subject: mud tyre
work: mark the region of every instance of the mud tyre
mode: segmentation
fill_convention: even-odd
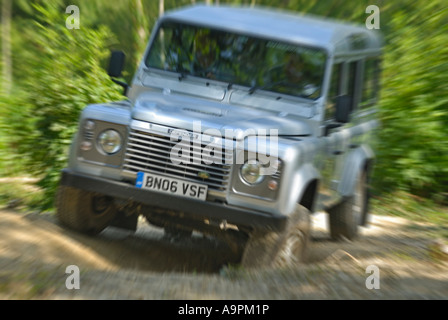
[[[60,186],[58,190],[56,201],[56,217],[61,224],[69,229],[79,232],[91,235],[96,235],[105,229],[115,217],[117,211],[113,203],[113,199],[97,193],[89,192],[75,188],[66,186]]]
[[[271,268],[280,268],[297,265],[306,261],[310,238],[311,220],[309,211],[298,204],[295,210],[288,219],[285,228],[282,232],[257,232],[250,235],[247,241],[242,255],[241,264],[243,267],[252,269]]]
[[[369,199],[368,195],[367,178],[365,171],[357,177],[354,193],[352,196],[346,198],[341,202],[328,210],[329,216],[329,226],[331,239],[336,241],[344,239],[355,240],[359,235],[359,226],[364,225],[367,219],[368,203]]]

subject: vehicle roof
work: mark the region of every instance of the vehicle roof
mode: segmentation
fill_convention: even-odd
[[[166,13],[161,20],[171,19],[185,23],[210,27],[248,34],[265,38],[270,38],[287,42],[298,43],[309,46],[322,48],[336,55],[348,54],[361,51],[379,51],[382,46],[382,40],[377,31],[368,30],[364,25],[363,27],[339,21],[287,11],[264,7],[230,6],[218,6],[192,5]]]

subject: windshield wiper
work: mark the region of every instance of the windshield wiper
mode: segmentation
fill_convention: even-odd
[[[275,86],[286,82],[283,80],[280,81],[272,82],[265,83],[264,85],[258,85],[252,86],[249,90],[249,94],[251,95],[255,93],[256,91],[261,90],[262,90],[275,87]]]
[[[182,66],[178,65],[175,70],[178,75],[178,80],[181,81],[186,78],[190,74],[186,72],[186,71]]]

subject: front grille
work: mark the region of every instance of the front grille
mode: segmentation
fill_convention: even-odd
[[[214,160],[210,165],[203,162],[204,156],[201,152],[208,144],[201,144],[201,150],[191,142],[171,141],[170,133],[148,132],[137,130],[131,130],[126,150],[123,170],[129,173],[134,174],[140,171],[145,172],[159,173],[170,177],[197,182],[208,185],[209,189],[215,190],[220,192],[224,192],[228,189],[231,166],[230,163],[233,156],[233,150],[226,150],[223,145],[222,152],[210,153]],[[188,155],[188,163],[175,164],[171,160],[170,154],[174,146],[178,145],[182,142],[182,148],[190,146],[190,152]]]

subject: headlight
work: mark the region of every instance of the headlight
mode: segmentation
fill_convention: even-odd
[[[110,129],[103,131],[98,137],[98,144],[103,152],[110,155],[116,153],[121,149],[122,145],[122,140],[121,136],[117,131]]]
[[[244,182],[253,185],[257,184],[263,181],[264,177],[265,176],[261,174],[261,168],[262,168],[261,164],[257,161],[248,161],[241,167],[240,172],[240,176]]]

